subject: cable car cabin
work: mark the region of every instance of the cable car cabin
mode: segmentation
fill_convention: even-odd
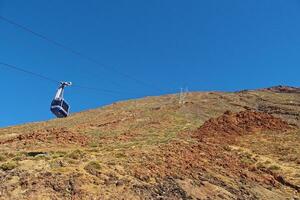
[[[57,116],[55,117],[62,118],[67,117],[69,114],[69,109],[70,107],[68,103],[63,99],[54,99],[51,104],[51,108],[50,109],[53,114]]]
[[[51,104],[50,109],[51,111],[56,117],[61,118],[67,117],[69,114],[69,109],[70,107],[68,103],[64,100],[63,96],[64,88],[67,86],[69,86],[73,84],[70,82],[61,82],[59,88],[58,88],[55,96]]]

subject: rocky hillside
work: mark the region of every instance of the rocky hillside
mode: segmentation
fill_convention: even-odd
[[[169,95],[158,97],[153,97],[116,103],[102,108],[74,114],[68,118],[47,121],[0,129],[0,199],[159,199],[300,199],[300,89],[280,86],[266,89],[231,93],[215,92],[198,92],[188,93],[184,102],[179,103],[179,95]]]

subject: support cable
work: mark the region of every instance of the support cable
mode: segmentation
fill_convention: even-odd
[[[149,88],[155,89],[155,90],[160,92],[165,91],[154,85],[138,79],[126,73],[122,72],[111,66],[108,66],[103,64],[99,62],[95,59],[74,49],[67,46],[62,43],[52,39],[29,28],[3,16],[0,15],[0,20],[4,21],[21,29],[24,31],[28,32],[39,38],[44,40],[60,48],[70,52],[75,55],[91,62],[104,69],[108,71],[111,71],[120,75],[128,79],[132,80],[141,85],[145,86]]]
[[[0,65],[1,65],[14,70],[17,71],[34,76],[39,78],[53,83],[59,84],[62,82],[57,80],[56,80],[41,74],[27,70],[21,67],[10,64],[3,62],[0,61]],[[85,86],[74,84],[73,86],[78,88],[87,90],[100,92],[104,93],[117,94],[121,95],[128,94],[120,91],[109,90],[107,89],[97,88]]]

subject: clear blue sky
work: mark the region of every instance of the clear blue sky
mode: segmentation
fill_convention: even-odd
[[[194,91],[212,90],[231,91],[249,88],[258,88],[281,84],[299,86],[300,62],[300,0],[209,0],[205,1],[197,0],[143,0],[109,0],[64,1],[58,0],[0,0],[0,14],[96,59],[107,66],[113,66],[119,70],[148,83],[158,85],[164,91],[157,91],[150,87],[146,87],[111,71],[104,70],[100,67],[87,61],[0,20],[0,60],[60,80],[70,81],[82,85],[123,91],[128,94],[112,96],[87,90],[80,90],[76,88],[67,88],[65,96],[72,107],[72,112],[98,107],[115,101],[152,95],[177,92],[182,85]],[[49,104],[54,95],[57,85],[31,76],[22,74],[0,66],[1,111],[0,127],[34,121],[38,121],[53,118],[49,110]]]

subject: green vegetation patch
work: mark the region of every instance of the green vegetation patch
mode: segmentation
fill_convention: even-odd
[[[0,167],[0,169],[2,169],[4,171],[9,171],[14,169],[18,166],[16,162],[12,161],[11,162],[7,162],[2,164]]]
[[[80,159],[84,158],[85,154],[84,152],[78,149],[76,150],[75,150],[70,153],[66,155],[66,157],[77,160]]]
[[[268,169],[274,171],[282,169],[277,165],[271,165]]]
[[[96,161],[90,161],[84,168],[87,172],[93,175],[97,175],[96,176],[100,173],[100,171],[102,168],[100,164]]]
[[[56,152],[51,152],[51,156],[53,159],[58,158],[59,158],[63,157],[67,155],[67,152],[61,151],[54,151]]]

